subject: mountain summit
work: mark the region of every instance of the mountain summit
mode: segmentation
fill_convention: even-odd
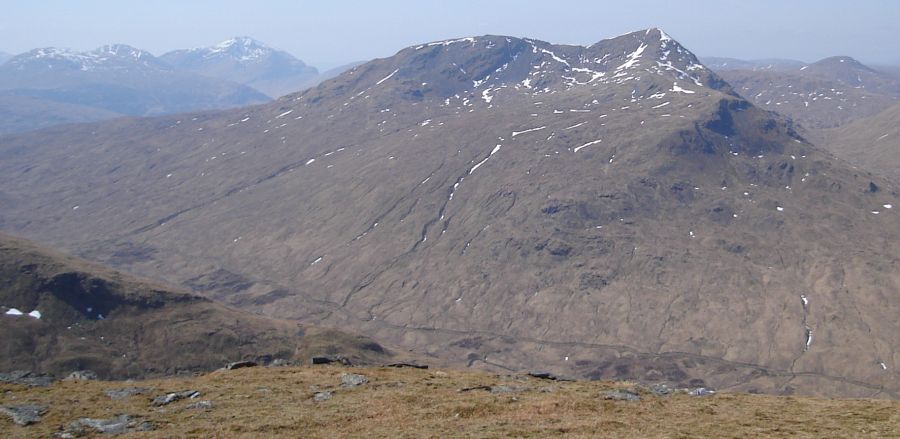
[[[422,89],[418,92],[446,98],[475,89],[480,90],[480,99],[489,103],[495,94],[530,92],[534,94],[557,92],[580,86],[624,85],[635,84],[641,75],[648,73],[671,81],[671,87],[707,86],[714,89],[727,89],[727,85],[698,61],[696,57],[659,29],[650,29],[599,42],[588,47],[557,45],[531,39],[494,36],[471,37],[429,43],[404,49],[392,58],[376,61],[356,70],[358,74],[350,78],[348,92],[365,88],[376,75],[384,75],[375,81],[377,86],[383,82],[407,84]]]
[[[788,120],[750,104],[662,30],[648,29],[584,46],[557,45],[526,38],[479,36],[420,44],[355,68],[316,87],[265,105],[223,112],[103,123],[2,139],[0,151],[0,227],[142,275],[162,277],[231,304],[278,317],[349,328],[461,365],[494,370],[547,370],[561,376],[629,379],[766,392],[896,397],[900,391],[897,361],[900,276],[895,267],[900,248],[900,222],[896,221],[897,186],[854,168],[809,144]]]
[[[235,37],[211,47],[172,51],[162,55],[161,59],[172,65],[176,68],[208,76],[246,84],[273,97],[303,89],[311,81],[317,77],[318,71],[286,52],[273,49],[249,37]]]
[[[148,52],[124,44],[116,44],[103,46],[92,51],[84,52],[79,52],[67,49],[51,47],[37,49],[12,57],[3,68],[21,71],[29,71],[41,69],[72,70],[81,71],[104,71],[119,70],[127,68],[148,68],[164,70],[171,70],[168,66]]]
[[[205,50],[204,58],[228,57],[239,62],[245,63],[255,62],[267,56],[270,56],[276,51],[249,37],[236,37],[220,43]],[[199,49],[201,52],[205,49]]]

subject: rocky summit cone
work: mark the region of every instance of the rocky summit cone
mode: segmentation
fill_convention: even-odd
[[[355,68],[315,88],[260,106],[231,111],[101,123],[2,138],[0,157],[0,227],[136,273],[182,283],[205,295],[273,316],[348,328],[458,364],[495,370],[540,370],[566,377],[634,379],[672,384],[783,393],[898,397],[900,378],[896,371],[900,275],[896,269],[900,231],[896,185],[833,158],[798,135],[791,122],[751,104],[664,32],[651,28],[582,47],[501,36],[470,37],[417,45]]]

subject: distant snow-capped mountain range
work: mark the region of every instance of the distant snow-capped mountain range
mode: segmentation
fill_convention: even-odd
[[[211,47],[170,51],[159,58],[177,69],[245,84],[255,88],[270,96],[275,97],[302,89],[309,85],[319,74],[317,69],[308,65],[287,52],[274,49],[249,37],[236,37]]]
[[[187,111],[219,109],[265,102],[279,96],[308,88],[343,71],[339,69],[322,73],[285,51],[277,50],[249,37],[236,37],[209,47],[172,51],[157,57],[145,50],[122,44],[107,45],[86,52],[54,47],[38,48],[18,55],[0,54],[0,114],[6,116],[0,123],[0,134],[24,131],[62,123],[83,122],[119,116],[148,116]]]

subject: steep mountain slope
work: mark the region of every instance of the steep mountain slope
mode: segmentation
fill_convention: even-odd
[[[821,130],[815,133],[816,142],[831,150],[837,155],[863,168],[875,171],[892,178],[896,181],[900,181],[900,103],[875,115],[854,121],[834,129]]]
[[[757,70],[717,70],[740,94],[761,107],[785,114],[809,129],[832,128],[862,117],[871,116],[897,103],[900,98],[900,79],[894,75],[874,70],[849,57],[836,56],[793,69],[781,71]]]
[[[306,64],[289,53],[273,49],[249,37],[237,37],[208,48],[201,48],[172,51],[161,56],[161,59],[178,69],[248,85],[272,97],[276,97],[307,88],[318,75],[317,69]]]
[[[763,59],[747,60],[725,57],[702,57],[701,60],[705,66],[715,71],[738,70],[748,70],[757,71],[761,70],[770,71],[780,71],[797,70],[807,64],[799,60],[783,59]]]
[[[544,369],[568,376],[637,379],[783,393],[897,396],[900,391],[898,340],[900,225],[896,218],[897,186],[840,162],[797,136],[791,124],[737,96],[731,87],[663,32],[651,28],[581,48],[500,36],[485,36],[423,44],[358,67],[311,90],[258,107],[186,117],[117,121],[2,138],[0,153],[0,226],[141,274],[170,279],[217,298],[275,316],[348,327],[474,368]]]
[[[93,113],[107,112],[122,115],[141,116],[231,107],[268,101],[268,97],[246,86],[231,82],[176,71],[147,52],[124,45],[111,45],[89,52],[80,53],[56,48],[37,49],[14,57],[0,67],[0,95],[37,99],[51,112],[63,115],[73,105],[94,108]],[[80,114],[72,114],[61,122],[77,122],[85,120]],[[37,119],[34,125],[24,127],[30,129],[45,126],[45,120]],[[17,112],[17,107],[5,107],[6,112]],[[4,124],[4,131],[11,131],[14,125]],[[54,101],[62,104],[58,109],[51,106]],[[20,120],[28,115],[15,113]]]
[[[19,369],[61,375],[75,370],[90,369],[105,378],[121,378],[209,370],[223,366],[226,362],[244,359],[269,360],[276,358],[306,360],[311,353],[323,354],[331,349],[355,360],[374,361],[389,359],[391,354],[369,339],[334,331],[299,326],[295,323],[267,318],[233,310],[200,297],[180,292],[79,261],[0,233],[0,330],[4,334],[0,346],[0,371]]]

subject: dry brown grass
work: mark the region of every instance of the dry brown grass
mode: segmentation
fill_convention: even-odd
[[[0,419],[0,437],[48,437],[78,417],[106,418],[125,413],[154,423],[157,430],[130,434],[135,437],[160,438],[183,437],[305,437],[314,438],[353,437],[379,438],[460,437],[686,438],[703,437],[745,438],[754,437],[829,438],[858,437],[900,437],[900,402],[883,400],[844,400],[732,394],[695,398],[681,394],[664,398],[644,394],[640,402],[606,401],[601,397],[605,390],[629,385],[625,383],[593,382],[556,382],[516,376],[506,377],[482,373],[380,368],[348,368],[330,367],[256,368],[216,372],[195,378],[176,378],[135,382],[59,382],[46,389],[1,385],[3,405],[37,403],[50,407],[40,423],[27,427],[14,426],[7,418]],[[180,401],[158,409],[149,403],[154,395],[187,389],[200,390],[200,399],[213,401],[212,409],[186,409],[190,402]],[[113,402],[103,390],[137,385],[154,389],[149,393]],[[371,381],[357,388],[340,388],[340,375],[347,372],[362,373]],[[526,389],[515,393],[493,394],[483,390],[460,392],[460,388],[503,384]],[[334,390],[333,399],[316,403],[311,397],[320,390]]]

